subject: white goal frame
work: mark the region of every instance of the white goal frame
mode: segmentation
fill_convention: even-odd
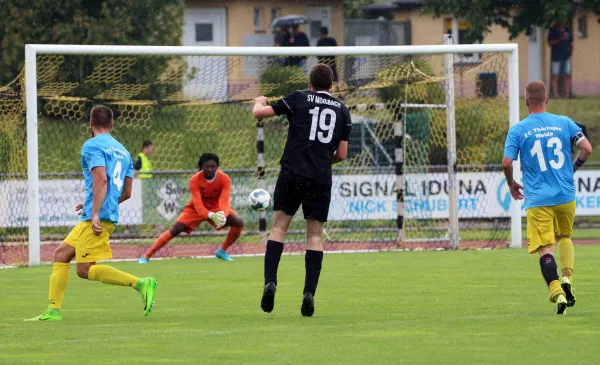
[[[80,55],[116,55],[127,56],[144,55],[197,56],[356,56],[377,55],[381,56],[400,55],[426,55],[443,54],[449,56],[445,58],[446,73],[451,73],[453,55],[464,53],[508,53],[508,85],[509,121],[511,126],[519,122],[519,96],[518,47],[517,43],[455,45],[446,43],[442,45],[387,46],[300,47],[203,47],[181,46],[125,46],[103,45],[70,45],[26,44],[25,49],[25,71],[28,177],[28,214],[29,266],[36,266],[40,264],[40,212],[39,193],[40,181],[39,177],[37,92],[36,57],[41,54]],[[458,231],[457,202],[458,192],[453,160],[456,161],[456,134],[454,116],[454,107],[453,82],[449,82],[446,92],[446,108],[448,139],[449,215],[449,236],[452,247],[458,247]],[[521,218],[520,205],[512,201],[510,208],[511,228],[511,248],[520,248],[522,244]],[[520,162],[515,160],[514,169],[516,179],[520,179]]]

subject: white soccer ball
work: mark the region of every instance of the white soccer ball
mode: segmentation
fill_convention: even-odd
[[[270,199],[271,199],[270,195],[266,190],[262,189],[254,189],[249,195],[249,202],[252,209],[256,211],[263,211],[267,209],[270,203]]]

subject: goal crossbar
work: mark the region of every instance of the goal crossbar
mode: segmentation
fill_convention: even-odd
[[[42,54],[71,55],[117,55],[208,56],[361,56],[424,55],[449,55],[465,53],[508,53],[508,81],[509,121],[511,126],[519,122],[519,94],[518,47],[517,43],[502,43],[500,44],[480,44],[460,45],[454,44],[432,45],[396,46],[289,47],[203,47],[181,46],[134,46],[112,45],[73,45],[29,44],[25,45],[25,85],[26,89],[27,155],[28,176],[29,266],[40,265],[40,183],[38,145],[38,103],[36,57]],[[511,240],[510,247],[522,247],[520,206],[513,202],[510,207],[511,229]],[[408,104],[404,107],[412,107],[449,109],[447,105],[423,105],[419,106]],[[520,168],[519,161],[515,161],[515,178],[520,180]]]
[[[518,45],[514,43],[506,43],[504,44],[478,44],[456,45],[425,45],[403,46],[352,46],[330,47],[207,47],[185,46],[135,46],[101,45],[59,45],[29,44],[25,46],[26,50],[39,54],[58,54],[97,55],[142,55],[205,56],[341,56],[376,55],[384,56],[395,55],[422,55],[431,54],[500,52],[505,53],[518,52]]]

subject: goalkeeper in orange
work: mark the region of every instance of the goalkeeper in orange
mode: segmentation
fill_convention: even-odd
[[[206,221],[218,230],[230,226],[226,239],[216,253],[216,257],[225,261],[234,261],[227,252],[228,248],[235,243],[240,236],[243,229],[243,218],[230,207],[231,180],[228,175],[218,169],[219,165],[219,157],[212,153],[204,153],[200,158],[198,164],[200,171],[193,175],[189,183],[191,198],[189,202],[183,209],[172,228],[159,236],[152,246],[139,260],[139,264],[146,264],[156,252],[173,238],[185,231],[188,235],[201,223]]]

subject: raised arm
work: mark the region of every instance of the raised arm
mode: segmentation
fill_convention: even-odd
[[[255,103],[253,109],[253,114],[254,118],[258,119],[262,119],[270,117],[277,115],[276,114],[273,108],[268,104],[268,100],[265,96],[260,96],[255,99]]]
[[[271,117],[277,115],[289,115],[294,114],[296,106],[296,102],[299,96],[297,92],[278,100],[270,106],[267,97],[261,96],[255,99],[255,104],[253,108],[253,114],[255,118],[260,119]]]

